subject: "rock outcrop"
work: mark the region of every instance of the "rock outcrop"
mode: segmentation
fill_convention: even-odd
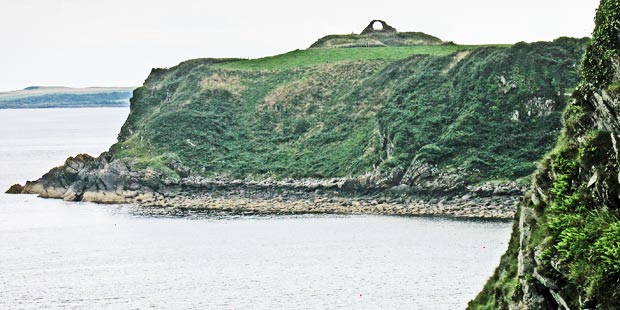
[[[89,201],[103,203],[138,203],[152,200],[155,189],[159,188],[162,175],[151,169],[132,169],[132,166],[121,160],[111,160],[110,153],[103,153],[98,159],[84,153],[67,159],[64,165],[53,169],[37,181],[27,182],[21,193],[36,194],[44,198],[54,198],[69,201]]]
[[[211,179],[187,175],[182,178],[170,178],[152,169],[141,169],[124,160],[112,159],[109,153],[104,153],[98,158],[83,154],[67,159],[64,165],[53,169],[37,181],[27,182],[25,186],[13,185],[11,194],[36,194],[42,197],[76,201],[122,204],[129,203],[148,208],[162,208],[175,215],[178,208],[184,212],[221,212],[237,214],[290,214],[315,213],[447,216],[471,218],[511,219],[514,215],[517,197],[522,194],[523,187],[515,183],[490,183],[472,186],[454,186],[451,178],[431,180],[431,176],[427,174],[425,183],[407,180],[411,183],[401,183],[403,173],[376,175],[369,174],[355,178],[260,180]],[[184,171],[189,169],[176,162],[174,168]]]
[[[469,304],[469,309],[620,309],[620,152],[617,144],[620,139],[620,123],[618,119],[620,108],[620,0],[602,0],[596,16],[592,44],[588,47],[581,69],[582,80],[565,112],[564,119],[565,127],[554,151],[542,161],[530,191],[522,200],[507,253],[502,257],[500,265],[479,296]]]
[[[434,45],[450,45],[455,43],[449,42],[445,42],[434,36],[419,32],[399,32],[393,27],[389,25],[384,21],[380,20],[373,20],[368,25],[360,34],[336,35],[331,35],[321,38],[309,48],[348,48],[352,47],[407,46]],[[376,27],[377,23],[382,26],[380,28]]]

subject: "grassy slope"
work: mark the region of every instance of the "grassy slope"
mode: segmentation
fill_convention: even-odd
[[[576,85],[576,65],[583,50],[584,41],[565,39],[552,43],[521,44],[511,47],[446,46],[330,49],[310,49],[257,60],[193,60],[167,70],[155,70],[143,86],[135,92],[130,115],[113,150],[117,157],[136,159],[143,166],[150,165],[164,170],[167,162],[180,160],[196,173],[207,175],[294,177],[322,177],[355,176],[378,169],[388,171],[395,168],[406,169],[414,158],[434,164],[448,171],[466,170],[471,181],[494,179],[511,179],[529,174],[534,168],[533,161],[549,149],[560,123],[559,115],[564,106],[564,91]],[[549,112],[539,116],[540,108],[531,105],[541,98],[555,102]],[[509,121],[514,110],[521,110],[519,121]],[[455,54],[459,49],[471,52]]]
[[[472,50],[483,46],[484,45],[446,45],[444,46],[417,46],[395,47],[373,47],[337,48],[315,49],[297,50],[276,56],[257,59],[233,61],[217,65],[218,67],[234,69],[267,70],[280,70],[307,67],[316,65],[358,60],[362,61],[371,60],[380,60],[393,61],[409,57],[415,55],[429,55],[444,56],[462,50]],[[509,45],[485,45],[484,46],[505,47],[509,47]]]
[[[618,176],[620,158],[615,146],[620,130],[616,117],[620,96],[620,69],[617,64],[620,60],[620,0],[602,0],[596,16],[596,27],[591,44],[588,48],[581,68],[581,82],[573,95],[575,99],[566,110],[564,117],[564,129],[555,149],[546,157],[537,173],[531,194],[526,197],[521,207],[521,213],[531,214],[522,219],[527,226],[523,232],[515,225],[509,248],[496,271],[477,298],[468,304],[470,309],[508,309],[510,305],[527,300],[521,287],[538,288],[542,294],[548,294],[545,303],[551,308],[558,308],[555,300],[549,296],[548,289],[534,279],[531,268],[557,286],[554,290],[560,294],[570,309],[620,309],[620,186]],[[520,249],[525,261],[536,261],[535,266],[525,266],[526,273],[522,278],[517,275],[518,255]],[[519,246],[520,236],[526,243]]]

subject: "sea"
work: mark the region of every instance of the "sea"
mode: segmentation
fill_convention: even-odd
[[[132,205],[101,205],[39,198],[33,195],[0,195],[0,309],[464,309],[492,274],[508,244],[512,222],[420,217],[315,215],[283,216],[205,216],[181,217],[148,215]],[[4,192],[10,185],[36,179],[53,167],[61,165],[67,157],[82,153],[97,156],[113,144],[129,112],[129,108],[37,109],[0,110],[0,191]]]

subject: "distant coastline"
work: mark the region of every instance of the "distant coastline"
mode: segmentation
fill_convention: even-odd
[[[95,107],[125,107],[129,106],[129,100],[132,96],[135,87],[97,87],[81,88],[32,86],[21,90],[5,92],[0,92],[0,109],[21,109],[44,108],[72,108]]]

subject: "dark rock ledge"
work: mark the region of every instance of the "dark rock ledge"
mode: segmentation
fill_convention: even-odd
[[[38,180],[27,182],[25,186],[15,185],[6,193],[36,194],[41,197],[62,199],[68,201],[83,201],[101,203],[128,203],[148,207],[178,208],[184,210],[232,212],[238,214],[293,214],[316,213],[351,214],[373,214],[415,216],[446,216],[470,218],[512,219],[516,210],[515,204],[523,192],[523,188],[514,183],[466,185],[454,176],[434,175],[431,168],[421,165],[406,171],[385,175],[368,175],[352,179],[339,178],[324,180],[307,179],[263,180],[258,181],[250,180],[210,179],[193,176],[177,179],[168,178],[151,169],[135,169],[132,164],[119,160],[113,160],[107,152],[96,158],[83,154],[67,159],[64,165],[53,169]]]

